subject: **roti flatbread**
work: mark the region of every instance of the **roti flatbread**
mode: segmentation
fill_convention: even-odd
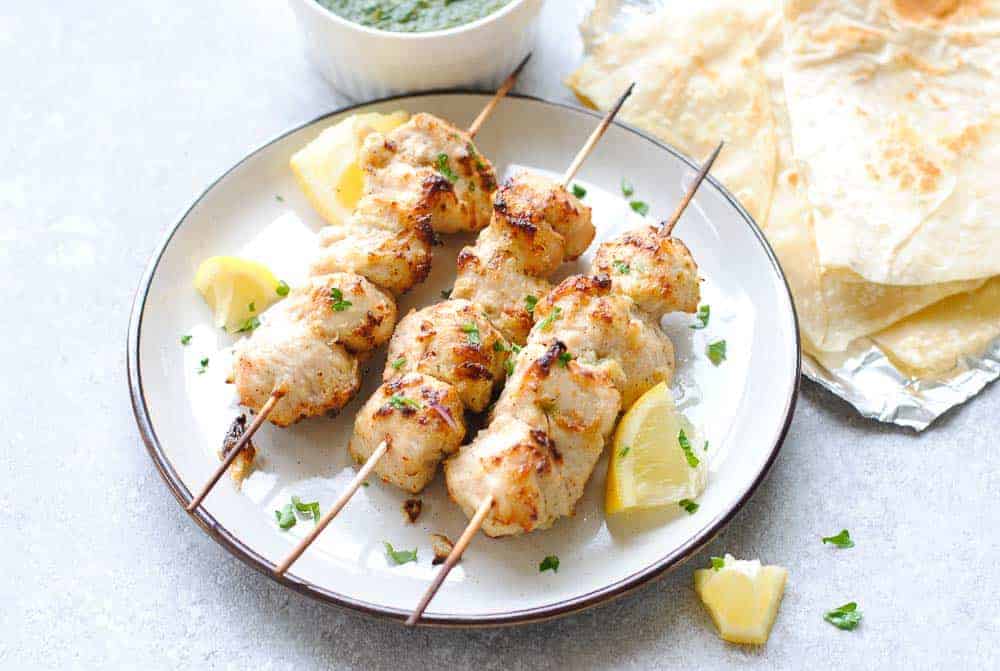
[[[706,156],[723,138],[728,145],[713,169],[713,175],[728,187],[757,221],[765,221],[771,200],[776,160],[775,137],[767,85],[752,39],[741,16],[722,11],[692,11],[685,3],[675,3],[627,32],[612,36],[596,47],[566,82],[586,104],[607,110],[631,81],[637,82],[636,89],[619,114],[622,119],[696,156]]]
[[[995,188],[1000,159],[1000,93],[997,72],[1000,67],[1000,0],[789,0],[784,4],[786,64],[784,78],[795,156],[802,167],[810,201],[815,209],[815,229],[820,263],[826,268],[851,271],[842,277],[893,285],[927,285],[957,280],[980,279],[1000,274],[1000,189]]]

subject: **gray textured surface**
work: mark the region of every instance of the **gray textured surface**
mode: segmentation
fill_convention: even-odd
[[[157,3],[6,2],[0,12],[0,135],[0,277],[7,297],[0,351],[10,367],[0,393],[1,534],[8,546],[0,562],[0,666],[7,668],[289,668],[418,669],[431,667],[492,669],[553,668],[929,668],[1000,665],[996,640],[1000,634],[998,555],[997,385],[922,436],[858,419],[845,404],[806,382],[784,453],[755,498],[693,564],[725,551],[786,565],[791,579],[770,644],[761,651],[721,643],[691,589],[691,563],[634,595],[582,615],[526,628],[470,632],[412,631],[317,605],[281,588],[229,556],[186,517],[159,479],[134,428],[126,390],[123,351],[128,310],[140,273],[167,226],[204,186],[259,142],[343,103],[303,60],[290,13],[282,3],[265,0]],[[519,90],[568,100],[559,82],[575,58],[572,1],[549,1],[543,40]],[[854,599],[864,611],[865,623],[851,634],[822,622],[823,610]],[[818,538],[847,526],[858,546],[844,552],[821,546]]]

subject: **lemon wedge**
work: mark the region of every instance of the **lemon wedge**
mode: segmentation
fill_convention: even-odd
[[[724,640],[735,643],[763,644],[767,641],[781,601],[787,576],[787,569],[777,566],[762,566],[759,560],[738,560],[728,553],[723,559],[713,558],[713,565],[719,568],[701,569],[694,571],[694,583],[696,592],[704,603]]]
[[[207,259],[200,264],[195,277],[194,286],[213,310],[215,327],[223,327],[230,333],[253,330],[257,316],[281,297],[278,291],[284,291],[286,286],[277,279],[266,266],[257,262],[230,256],[215,256]]]
[[[326,129],[315,139],[293,155],[290,160],[290,166],[301,188],[315,209],[331,224],[342,223],[353,211],[362,194],[364,185],[363,174],[357,163],[358,152],[365,138],[372,131],[386,133],[406,122],[410,116],[405,111],[397,111],[390,114],[370,113],[353,115]]]
[[[692,501],[701,494],[707,484],[708,466],[704,443],[689,421],[675,407],[671,392],[665,383],[660,383],[648,391],[636,401],[623,417],[614,436],[607,480],[605,504],[607,514],[639,509],[676,505],[685,500]]]

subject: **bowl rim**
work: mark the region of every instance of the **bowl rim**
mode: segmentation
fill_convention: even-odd
[[[290,0],[308,7],[305,11],[313,12],[314,16],[323,15],[319,20],[327,20],[341,27],[372,36],[387,39],[400,39],[406,41],[416,41],[450,37],[463,33],[473,31],[490,23],[500,20],[520,6],[530,1],[537,1],[540,8],[542,0],[512,0],[506,5],[474,21],[449,28],[440,30],[416,32],[392,31],[373,28],[351,21],[320,5],[317,0]]]
[[[758,225],[733,195],[710,174],[707,179],[737,212],[755,235],[785,288],[794,331],[795,357],[794,375],[786,393],[782,425],[775,435],[767,459],[745,492],[731,509],[711,520],[683,544],[637,572],[584,594],[535,607],[499,613],[452,615],[426,614],[419,626],[445,628],[478,628],[519,625],[545,621],[580,612],[625,596],[663,576],[689,559],[717,536],[753,496],[772,468],[790,428],[801,385],[802,353],[797,314],[790,287],[775,253]],[[441,95],[466,95],[489,96],[494,92],[463,88],[447,88],[393,95],[337,108],[284,131],[253,149],[204,188],[163,237],[141,277],[130,313],[126,343],[126,374],[134,417],[147,451],[164,481],[183,509],[194,497],[171,463],[154,430],[142,382],[139,355],[143,313],[154,275],[167,248],[192,211],[214,187],[267,147],[304,128],[328,118],[379,103]],[[220,523],[201,506],[189,516],[229,552],[249,566],[273,580],[303,595],[328,605],[338,606],[361,614],[403,623],[411,611],[388,607],[346,596],[289,574],[279,577],[274,572],[276,565],[255,551]],[[640,130],[616,120],[615,125],[646,140],[697,172],[699,164],[678,150]],[[512,92],[507,97],[525,100],[600,119],[600,113],[573,104]]]

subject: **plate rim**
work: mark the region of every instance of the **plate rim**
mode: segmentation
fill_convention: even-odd
[[[684,563],[719,534],[754,495],[773,467],[791,425],[801,386],[802,352],[797,313],[789,284],[777,257],[758,224],[726,187],[709,174],[707,179],[739,214],[759,242],[785,289],[794,327],[795,373],[785,398],[784,418],[763,466],[735,505],[709,522],[683,544],[637,572],[584,594],[535,607],[497,613],[454,615],[428,614],[420,621],[420,626],[450,628],[474,628],[521,625],[549,620],[580,612],[617,599],[653,582]],[[183,510],[193,497],[167,457],[153,427],[143,387],[139,359],[142,318],[152,281],[166,250],[195,207],[223,180],[259,153],[293,133],[331,117],[376,104],[439,95],[492,95],[492,91],[460,87],[418,91],[388,96],[342,106],[285,130],[254,148],[207,185],[194,199],[162,237],[140,279],[130,312],[126,343],[126,373],[133,414],[147,452],[168,488]],[[275,564],[266,559],[223,526],[202,506],[188,516],[231,554],[275,582],[324,604],[336,606],[365,615],[402,623],[411,611],[381,605],[353,598],[298,578],[292,572],[280,577],[274,573]],[[646,140],[697,172],[699,164],[672,146],[635,127],[616,120],[615,125]],[[574,104],[511,91],[507,96],[600,119],[600,113]]]

